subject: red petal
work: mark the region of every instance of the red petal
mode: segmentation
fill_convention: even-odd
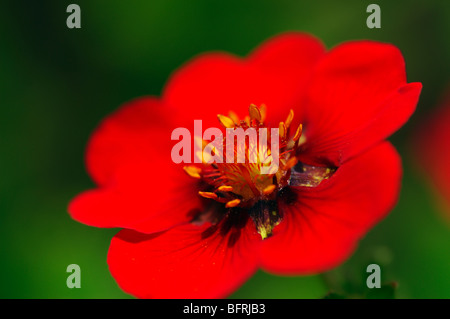
[[[109,186],[85,192],[73,199],[69,206],[69,212],[74,219],[88,225],[99,227],[117,227],[134,229],[146,233],[157,232],[189,221],[203,208],[198,192],[197,181],[185,174],[181,167],[176,170],[165,169],[163,162],[155,171],[148,169],[138,169],[145,164],[139,162],[135,162],[136,167],[124,167],[116,173],[117,179]]]
[[[284,120],[290,108],[298,107],[305,91],[304,86],[315,64],[324,53],[324,49],[321,43],[311,36],[300,33],[286,33],[272,39],[265,43],[247,58],[243,59],[224,53],[212,53],[203,55],[194,59],[175,73],[167,85],[164,94],[164,99],[166,103],[183,110],[190,122],[194,119],[202,119],[205,127],[215,127],[219,125],[216,118],[217,113],[226,115],[230,111],[234,111],[243,119],[248,113],[248,108],[251,103],[257,105],[266,104],[270,121]],[[275,118],[269,114],[275,114]]]
[[[90,141],[87,154],[87,162],[88,170],[95,181],[100,185],[100,189],[85,192],[74,199],[69,206],[69,212],[74,219],[89,225],[100,227],[119,227],[130,228],[143,232],[159,231],[190,220],[194,211],[202,206],[198,195],[197,181],[186,174],[180,165],[174,164],[170,157],[171,143],[171,122],[168,116],[174,113],[163,107],[155,98],[142,98],[128,104],[106,119],[96,131]]]
[[[223,297],[230,293],[252,275],[256,269],[255,246],[258,238],[251,220],[247,220],[245,228],[239,229],[233,228],[223,237],[218,229],[214,234],[207,236],[209,225],[198,226],[190,225],[181,226],[159,234],[145,235],[129,230],[122,230],[112,240],[108,256],[108,262],[111,273],[123,290],[139,298],[218,298]]]
[[[136,159],[140,160],[144,159],[151,162],[158,158],[155,154],[164,155],[166,152],[157,152],[163,147],[169,149],[169,157],[170,155],[171,127],[169,118],[171,111],[155,98],[151,97],[143,97],[127,103],[121,107],[115,112],[106,118],[96,130],[89,141],[86,157],[87,168],[91,176],[98,185],[106,185],[114,174],[117,168]]]
[[[337,166],[354,156],[388,137],[406,122],[415,109],[421,89],[421,83],[406,84],[405,66],[403,58],[399,50],[393,45],[367,41],[345,43],[334,48],[318,65],[309,89],[304,118],[307,139],[301,159],[310,164],[320,164],[325,163]]]
[[[262,249],[262,266],[269,271],[277,273],[292,273],[299,274],[321,272],[329,269],[344,261],[352,252],[360,238],[392,209],[397,200],[400,188],[401,170],[401,164],[399,156],[390,143],[386,142],[380,145],[342,165],[330,179],[324,182],[317,188],[298,187],[294,191],[297,198],[295,204],[288,205],[280,203],[280,209],[284,215],[284,219],[274,230],[274,236],[263,242]]]

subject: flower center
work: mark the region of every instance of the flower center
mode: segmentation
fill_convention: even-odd
[[[245,208],[255,223],[256,229],[263,239],[270,236],[274,227],[281,221],[276,201],[277,192],[288,185],[292,167],[297,164],[296,151],[301,141],[302,131],[302,124],[298,126],[294,133],[290,135],[290,128],[294,115],[293,109],[290,111],[285,121],[279,123],[278,129],[268,131],[265,122],[265,106],[258,107],[250,104],[248,116],[241,120],[231,111],[228,116],[218,115],[219,121],[227,131],[226,137],[223,141],[223,145],[216,145],[206,153],[210,141],[198,141],[201,146],[202,151],[197,154],[203,161],[202,167],[192,166],[185,166],[184,170],[192,177],[199,178],[208,185],[204,191],[199,191],[199,195],[223,204],[227,210],[236,207]],[[208,161],[210,155],[220,152],[219,148],[227,150],[222,163]],[[234,135],[227,135],[230,129],[235,131],[240,130],[247,133],[235,143]],[[259,144],[249,133],[259,133]],[[231,145],[234,152],[227,152]]]
[[[272,129],[268,132],[265,122],[266,110],[264,105],[260,106],[250,105],[248,115],[242,121],[234,112],[230,112],[228,116],[218,114],[218,119],[227,132],[226,138],[217,143],[200,139],[195,140],[201,150],[196,155],[203,163],[201,167],[192,165],[184,167],[185,172],[192,177],[202,180],[201,189],[197,194],[218,204],[211,205],[216,208],[219,204],[224,209],[208,209],[195,219],[202,221],[208,220],[214,225],[226,217],[229,220],[235,220],[236,215],[247,213],[252,219],[259,234],[265,239],[271,236],[274,228],[281,222],[282,218],[279,212],[278,203],[282,201],[287,204],[295,204],[295,192],[291,191],[293,187],[316,187],[324,180],[330,178],[338,168],[313,166],[299,162],[297,156],[300,146],[307,140],[302,134],[303,127],[301,123],[295,131],[291,131],[291,125],[295,114],[291,109],[285,121],[279,123],[278,128]],[[258,143],[251,133],[260,132]],[[219,161],[210,159],[220,154]],[[244,135],[237,136],[235,131],[239,131]],[[224,147],[228,151],[223,154]]]

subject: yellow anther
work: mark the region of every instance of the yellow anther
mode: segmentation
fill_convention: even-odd
[[[250,119],[253,120],[255,119],[259,124],[261,121],[261,114],[259,109],[256,105],[252,104],[249,107],[249,111]]]
[[[293,138],[294,141],[296,141],[301,137],[302,133],[302,124],[300,124]]]
[[[217,116],[221,124],[226,128],[234,128],[235,126],[235,125],[232,119],[226,116],[219,114]]]
[[[287,128],[289,128],[291,124],[294,117],[294,111],[291,109],[289,113],[285,122],[286,129]]]
[[[297,143],[299,145],[303,145],[306,141],[306,137],[304,134],[302,135],[301,136]]]
[[[198,178],[199,179],[201,178],[200,173],[201,173],[201,169],[195,166],[184,166],[183,168],[186,173],[190,176],[194,178]]]
[[[223,185],[225,186],[220,186],[218,189],[218,191],[223,192],[230,192],[234,189],[230,186]]]
[[[249,116],[245,116],[244,121],[246,122],[249,127],[250,125],[250,117]]]
[[[298,159],[294,156],[292,157],[288,160],[284,166],[284,170],[288,170],[290,169],[298,163]]]
[[[259,108],[261,116],[261,122],[265,122],[265,121],[267,114],[267,109],[265,104],[261,104]]]
[[[206,198],[212,199],[216,199],[218,198],[217,194],[210,192],[203,192],[199,191],[198,194],[203,197]]]
[[[235,124],[239,124],[240,122],[239,118],[235,112],[231,111],[230,111],[228,115],[230,119],[231,118]]]
[[[241,201],[240,199],[236,199],[232,200],[226,203],[225,207],[228,208],[230,208],[235,207],[239,205]]]
[[[277,185],[272,184],[268,186],[263,190],[263,194],[266,195],[268,195],[272,193],[275,190],[276,186]]]
[[[285,122],[280,122],[279,125],[279,136],[281,140],[284,140],[286,137],[286,127],[284,123]]]

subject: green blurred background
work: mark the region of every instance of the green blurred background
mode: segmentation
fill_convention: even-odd
[[[67,213],[67,204],[74,195],[93,186],[85,170],[83,159],[85,146],[91,133],[101,119],[127,100],[147,94],[159,95],[165,82],[172,72],[184,62],[199,53],[212,50],[224,50],[243,56],[265,39],[283,31],[300,30],[309,32],[322,39],[329,48],[341,42],[356,39],[370,39],[393,43],[400,48],[405,57],[409,82],[420,81],[424,87],[417,111],[409,123],[390,139],[403,155],[405,173],[400,201],[394,211],[368,234],[350,260],[338,268],[324,275],[303,277],[278,277],[259,272],[231,297],[240,298],[322,298],[330,289],[348,294],[357,294],[364,290],[367,264],[375,262],[382,266],[382,282],[398,282],[397,296],[404,298],[450,298],[450,226],[436,208],[433,195],[421,173],[416,170],[411,149],[411,134],[433,109],[450,79],[450,1],[377,1],[381,8],[382,29],[367,29],[366,22],[368,1],[242,1],[186,0],[168,1],[2,1],[0,13],[0,124],[1,168],[0,192],[0,298],[127,298],[110,275],[105,261],[110,239],[118,229],[97,229],[74,222]],[[81,29],[67,29],[66,24],[66,8],[72,2],[81,6]],[[81,266],[81,289],[67,289],[66,284],[66,266],[73,263]]]

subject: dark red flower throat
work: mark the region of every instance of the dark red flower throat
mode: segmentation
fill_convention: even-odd
[[[237,226],[248,217],[252,218],[256,228],[262,239],[266,239],[272,235],[272,230],[283,220],[278,207],[278,202],[283,201],[287,204],[295,202],[294,193],[289,190],[291,186],[317,187],[323,180],[332,176],[337,168],[331,167],[317,167],[304,164],[297,160],[301,145],[307,140],[302,133],[303,128],[301,123],[295,131],[291,131],[291,125],[294,118],[294,113],[291,109],[286,119],[278,125],[278,149],[272,149],[272,144],[259,143],[258,147],[250,142],[250,137],[243,140],[234,140],[234,161],[211,161],[211,154],[215,155],[218,150],[212,149],[210,153],[204,151],[211,141],[201,140],[196,141],[202,150],[195,155],[204,163],[200,166],[184,166],[185,172],[190,176],[201,180],[199,195],[213,201],[206,204],[211,208],[195,216],[194,222],[209,222],[214,225],[207,231],[205,235],[216,229],[216,225],[224,219],[228,220],[222,224],[225,230]],[[219,121],[225,129],[254,129],[267,128],[266,121],[266,108],[264,104],[259,107],[252,104],[249,108],[249,115],[242,120],[232,111],[228,116],[218,115]],[[245,155],[245,162],[237,162],[239,151],[243,151]],[[279,165],[268,170],[268,166],[272,164],[275,156],[279,159]],[[228,147],[226,138],[222,145]]]

